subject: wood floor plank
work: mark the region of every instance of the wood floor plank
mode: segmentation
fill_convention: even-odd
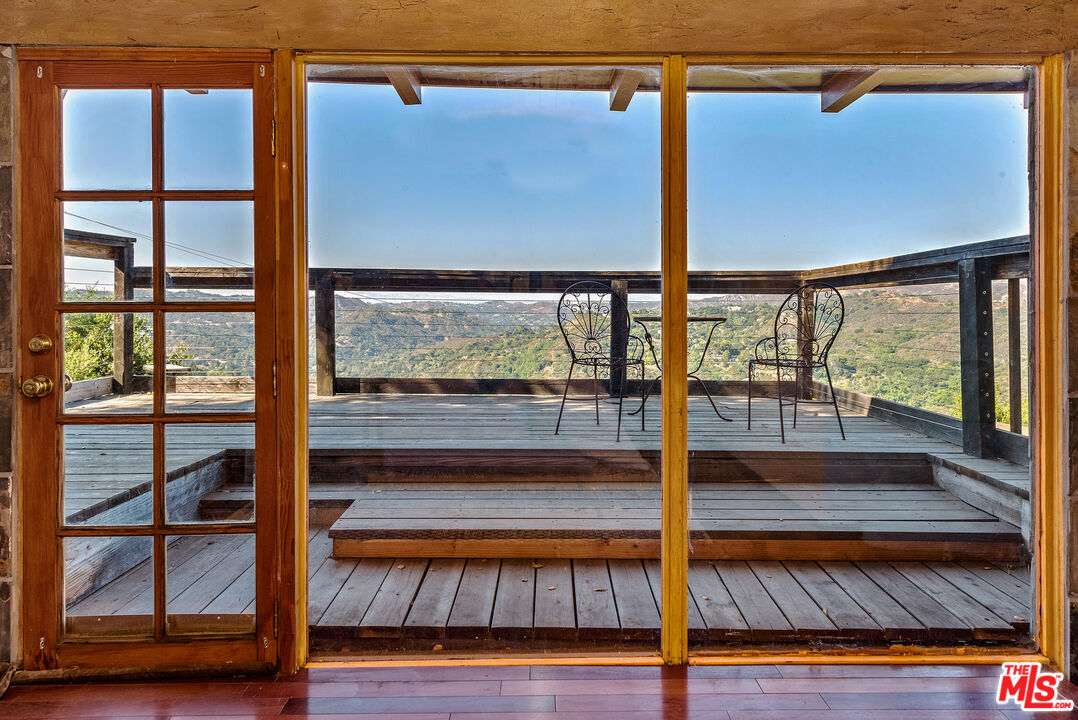
[[[836,632],[835,626],[800,585],[779,561],[750,561],[748,564],[764,588],[799,636],[807,637],[816,636],[833,636]]]
[[[894,598],[850,562],[819,562],[820,566],[829,574],[834,581],[870,615],[884,631],[885,639],[909,642],[927,642],[929,630],[912,615]]]
[[[1025,604],[1019,602],[974,573],[955,563],[943,563],[932,562],[924,564],[967,595],[975,599],[994,614],[1014,626],[1017,632],[1025,633],[1029,631],[1029,614]]]
[[[403,624],[427,569],[429,563],[428,559],[402,558],[393,563],[373,598],[359,625],[360,637],[400,637]]]
[[[767,642],[792,639],[793,629],[777,605],[745,561],[714,561],[714,567],[737,607],[749,627],[750,637],[754,641]]]
[[[687,591],[687,608],[689,636],[690,642],[697,643],[707,641],[707,628],[690,587]],[[661,616],[662,609],[661,572],[660,560],[646,559],[643,563],[657,608]]]
[[[534,635],[537,640],[572,640],[577,638],[577,630],[571,561],[564,559],[539,559],[540,567],[536,570],[535,591]]]
[[[332,557],[326,557],[308,583],[308,616],[310,625],[318,625],[322,624],[323,615],[337,596],[355,569],[359,560],[350,558],[340,559]],[[329,535],[323,535],[327,541]],[[355,624],[358,625],[358,617]]]
[[[253,565],[255,553],[254,535],[241,535],[241,542],[217,563],[205,568],[205,572],[199,577],[194,579],[188,587],[174,596],[169,598],[166,604],[166,612],[177,614],[201,614],[207,605]],[[166,575],[166,586],[170,577]]]
[[[876,621],[841,588],[817,563],[809,561],[784,562],[789,572],[835,625],[837,629],[856,639],[866,642],[882,642],[884,634],[883,630]]]
[[[406,637],[444,638],[446,625],[461,581],[466,561],[460,558],[437,558],[432,560],[411,608],[405,620],[402,633]]]
[[[708,629],[708,640],[721,642],[749,640],[749,627],[727,589],[713,566],[707,561],[690,561],[688,571],[689,590]]]
[[[610,576],[605,560],[573,560],[573,570],[575,593],[575,603],[578,626],[578,633],[581,640],[607,640],[619,638],[620,626]]]
[[[535,562],[531,559],[511,559],[503,559],[497,586],[491,623],[491,635],[497,639],[526,640],[532,636],[536,589],[536,575]]]
[[[489,637],[491,620],[501,561],[471,558],[467,562],[446,629],[446,637],[480,638]]]
[[[878,562],[857,562],[857,567],[892,597],[900,599],[902,606],[927,629],[930,641],[940,643],[955,643],[969,640],[972,636],[972,627],[949,611],[934,598],[927,594],[905,576],[886,563]]]
[[[607,563],[612,585],[612,589],[622,630],[622,636],[629,639],[646,640],[655,640],[659,637],[661,625],[659,611],[651,590],[647,574],[641,560],[609,560]]]
[[[1012,624],[994,614],[980,603],[951,584],[923,564],[916,562],[895,562],[890,564],[921,589],[935,598],[952,613],[970,625],[974,639],[997,640],[1008,640],[1014,638],[1015,632]]]
[[[333,628],[343,636],[358,635],[359,625],[370,604],[393,564],[391,559],[365,558],[358,562],[341,588],[327,608],[319,622],[320,628]]]
[[[1014,599],[1025,605],[1029,604],[1032,590],[1028,582],[1016,573],[1007,571],[998,567],[975,562],[963,562],[961,566],[985,580]]]

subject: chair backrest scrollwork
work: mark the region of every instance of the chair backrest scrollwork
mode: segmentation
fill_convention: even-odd
[[[814,282],[801,286],[785,299],[775,317],[773,338],[775,357],[791,361],[801,358],[804,348],[804,359],[808,360],[810,355],[813,365],[820,366],[826,362],[828,353],[844,322],[844,302],[837,288],[826,283]]]
[[[626,332],[628,328],[627,317],[622,299],[611,291],[610,286],[596,281],[583,281],[575,283],[565,290],[559,301],[557,314],[559,326],[574,361],[605,360],[611,357],[611,342],[613,323],[620,321],[624,323]]]

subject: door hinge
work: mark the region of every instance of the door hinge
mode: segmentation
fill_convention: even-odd
[[[273,636],[276,640],[278,638],[279,626],[278,613],[279,605],[276,601],[274,605],[273,618]]]
[[[275,157],[277,153],[277,139],[276,122],[275,117],[271,122],[271,155]]]
[[[277,363],[275,359],[272,368],[273,394],[273,396],[275,399],[278,395],[277,367]]]

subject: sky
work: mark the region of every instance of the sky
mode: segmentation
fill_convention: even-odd
[[[456,269],[656,270],[659,266],[660,211],[659,94],[638,92],[625,113],[609,111],[606,92],[424,87],[422,105],[405,107],[391,87],[316,83],[309,85],[309,231],[311,266]],[[690,269],[798,269],[850,262],[1027,233],[1026,113],[1018,95],[867,95],[836,115],[820,113],[818,94],[691,94],[688,103]],[[250,92],[214,89],[203,95],[172,89],[165,98],[165,184],[175,188],[250,188],[252,173]],[[66,188],[149,187],[149,92],[140,90],[96,91],[67,91],[64,102],[64,178]],[[170,203],[165,212],[169,265],[245,265],[253,259],[250,203]],[[151,221],[148,203],[69,203],[65,208],[67,227],[136,235],[136,263],[149,264]],[[90,260],[71,258],[71,282],[108,279]]]

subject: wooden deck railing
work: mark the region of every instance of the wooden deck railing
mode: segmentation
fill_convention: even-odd
[[[951,283],[958,284],[962,402],[961,419],[843,391],[839,402],[861,407],[890,421],[961,444],[966,453],[977,456],[996,455],[1023,462],[1028,456],[1028,439],[1021,434],[1022,402],[1020,327],[1020,280],[1030,278],[1029,236],[1018,236],[851,264],[796,271],[713,271],[689,273],[689,294],[730,293],[787,295],[806,282],[820,280],[844,289]],[[336,376],[336,293],[345,291],[429,293],[559,293],[578,280],[599,280],[625,296],[660,293],[659,272],[525,271],[492,271],[332,268],[310,268],[308,284],[314,295],[316,389],[319,395],[356,392],[548,393],[561,387],[556,381],[519,379],[349,378]],[[995,375],[991,281],[1008,280],[1008,371],[1010,432],[996,427]],[[168,268],[167,284],[170,288],[195,290],[252,289],[253,270],[249,268]],[[123,292],[152,285],[149,267],[123,267]],[[117,340],[117,368],[126,368],[132,330],[127,322]],[[716,382],[716,390],[735,391],[740,382]],[[124,389],[132,386],[118,371],[117,384]],[[799,391],[808,395],[819,390],[808,383]]]

